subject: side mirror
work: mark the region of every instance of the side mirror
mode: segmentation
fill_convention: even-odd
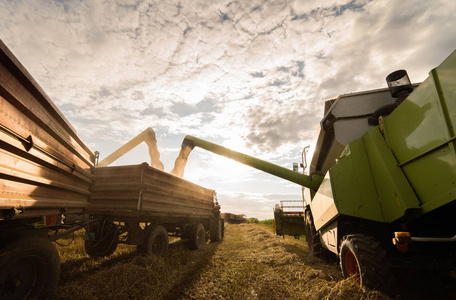
[[[293,163],[293,171],[298,172],[299,170],[298,163]]]

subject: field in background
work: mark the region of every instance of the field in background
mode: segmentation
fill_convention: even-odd
[[[307,255],[307,248],[302,241],[291,238],[281,238],[272,234],[272,229],[263,225],[251,224],[228,225],[225,232],[225,240],[220,243],[210,243],[201,251],[191,251],[180,240],[170,246],[168,254],[163,258],[136,256],[136,247],[120,245],[117,251],[106,259],[92,259],[85,255],[82,236],[77,236],[74,243],[67,247],[58,247],[62,261],[61,279],[55,295],[55,299],[390,299],[377,292],[363,290],[354,285],[350,280],[343,280],[337,263],[331,264]],[[62,239],[62,243],[69,242]]]

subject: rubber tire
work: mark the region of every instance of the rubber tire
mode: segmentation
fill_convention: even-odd
[[[211,227],[210,236],[211,242],[217,242],[222,241],[223,238],[222,233],[222,220],[220,216],[220,213],[216,213],[215,212],[214,217],[211,221]]]
[[[387,251],[383,249],[382,244],[372,237],[364,234],[351,234],[343,237],[339,255],[341,268],[344,278],[355,276],[354,278],[359,285],[378,290],[388,294],[394,294],[394,289],[396,278],[387,255]]]
[[[278,227],[278,223],[274,217],[273,222],[273,228],[274,234],[279,236],[283,236],[283,232],[281,232],[281,231]]]
[[[312,256],[318,257],[322,257],[325,250],[327,251],[321,244],[319,233],[316,230],[314,225],[312,216],[310,211],[307,211],[306,214],[305,224],[306,226],[306,239],[309,251],[309,255]]]
[[[163,256],[165,255],[168,249],[169,241],[168,233],[166,229],[161,225],[157,225],[150,230],[150,233],[147,234],[145,238],[144,249],[144,254],[148,255]]]
[[[98,222],[91,225],[86,233],[85,243],[84,244],[86,253],[92,257],[106,257],[114,253],[118,245],[119,241],[119,234],[117,225],[112,222]],[[95,240],[89,239],[90,233],[95,233]]]
[[[51,242],[46,237],[36,236],[26,236],[14,241],[2,248],[0,256],[0,295],[1,299],[42,299],[52,297],[57,286],[60,273],[60,258],[57,250]],[[15,279],[11,278],[15,275]],[[5,278],[9,278],[9,282]]]
[[[203,224],[200,223],[196,225],[193,225],[190,231],[189,240],[189,248],[192,250],[199,250],[203,248],[205,246],[206,242],[206,234],[205,229]]]

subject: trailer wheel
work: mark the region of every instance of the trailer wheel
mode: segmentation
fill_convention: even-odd
[[[341,244],[339,258],[340,256],[340,264],[344,278],[353,278],[359,286],[364,286],[372,289],[376,289],[386,293],[392,293],[396,276],[392,270],[390,261],[388,259],[386,250],[384,250],[380,242],[376,241],[373,237],[361,234],[345,235]]]
[[[211,225],[210,238],[212,242],[217,242],[222,241],[223,238],[222,233],[222,220],[220,216],[220,213],[216,213],[214,216],[213,220],[211,221]]]
[[[167,251],[169,242],[168,233],[166,229],[160,225],[156,225],[146,236],[144,251],[146,255],[164,256]]]
[[[27,236],[12,242],[1,250],[0,259],[0,295],[1,299],[43,299],[52,296],[59,280],[60,266],[60,260],[58,252],[52,243],[45,237],[31,236]]]
[[[117,225],[112,222],[108,221],[92,223],[86,231],[85,238],[85,250],[88,255],[92,257],[105,257],[111,255],[116,249],[118,245],[119,239],[119,234]]]
[[[190,249],[195,250],[199,250],[203,248],[205,246],[206,242],[206,234],[205,229],[203,224],[199,223],[199,224],[192,226],[189,237],[189,245]]]

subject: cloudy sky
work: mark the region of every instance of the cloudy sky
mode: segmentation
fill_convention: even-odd
[[[346,93],[385,87],[384,77],[396,69],[406,69],[413,83],[426,79],[429,70],[445,59],[456,47],[456,0],[417,1],[277,0],[220,1],[216,0],[158,1],[112,0],[0,0],[0,37],[42,87],[93,150],[100,151],[102,159],[146,128],[151,126],[156,133],[162,161],[167,172],[172,169],[184,136],[190,134],[289,168],[293,162],[300,162],[302,148],[310,143],[323,113],[324,99]],[[217,191],[223,211],[265,219],[273,217],[272,208],[281,200],[301,200],[301,188],[296,185],[196,148],[190,155],[184,178]],[[147,146],[141,145],[115,164],[135,164],[148,161]]]

